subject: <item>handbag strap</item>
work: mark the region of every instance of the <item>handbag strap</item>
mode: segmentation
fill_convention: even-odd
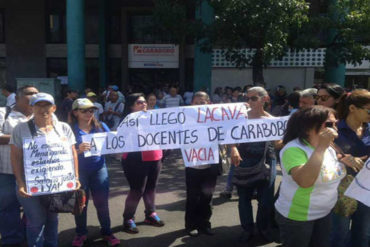
[[[261,159],[257,165],[259,167],[265,164],[266,156],[269,144],[269,142],[265,142],[265,146],[264,153]]]

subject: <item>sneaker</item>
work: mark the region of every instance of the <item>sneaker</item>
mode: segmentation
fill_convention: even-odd
[[[74,240],[72,242],[72,246],[75,247],[82,247],[85,243],[87,239],[87,236],[85,235],[81,235],[83,236],[75,236]]]
[[[161,227],[165,225],[164,223],[154,211],[151,215],[146,217],[144,222],[147,224],[159,227]]]
[[[232,195],[233,194],[229,191],[224,191],[220,193],[220,197],[223,198],[227,199],[231,199]]]
[[[103,237],[103,240],[106,241],[107,245],[110,246],[118,246],[120,244],[120,240],[116,238],[112,233],[111,235],[108,235],[107,237],[107,235]]]
[[[135,234],[139,232],[139,231],[134,220],[132,219],[131,219],[127,221],[124,221],[123,228],[124,228],[123,231],[126,231],[124,232]]]
[[[190,236],[192,237],[196,237],[199,236],[199,232],[198,229],[185,229],[186,233]]]

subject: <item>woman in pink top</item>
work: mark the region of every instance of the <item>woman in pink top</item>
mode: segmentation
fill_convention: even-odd
[[[142,196],[143,197],[145,208],[145,223],[159,227],[164,226],[164,222],[159,218],[155,211],[155,199],[156,187],[161,167],[162,150],[154,150],[156,151],[133,152],[123,154],[122,163],[123,170],[130,186],[130,190],[125,202],[125,207],[123,215],[124,219],[123,225],[126,232],[131,233],[138,233],[139,231],[134,220],[134,216],[139,202]],[[124,111],[124,117],[133,112],[142,111],[147,111],[147,103],[145,99],[144,94],[140,93],[130,94],[127,98]]]

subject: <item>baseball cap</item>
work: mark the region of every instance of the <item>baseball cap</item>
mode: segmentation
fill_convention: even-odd
[[[81,109],[97,108],[89,99],[85,98],[78,98],[80,99],[76,99],[73,103],[72,106],[72,110]]]
[[[94,97],[97,95],[93,92],[89,92],[89,94],[88,92],[86,96],[89,97]]]
[[[37,103],[43,101],[48,102],[53,105],[55,105],[55,102],[53,96],[47,93],[42,93],[42,92],[33,95],[30,100],[30,105],[33,106]]]

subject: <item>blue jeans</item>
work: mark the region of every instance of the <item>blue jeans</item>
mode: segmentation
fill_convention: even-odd
[[[58,247],[58,214],[49,212],[47,208],[42,204],[39,196],[35,196],[27,198],[19,196],[19,194],[17,194],[18,199],[23,207],[27,220],[26,230],[27,234],[27,240],[28,246],[35,247]]]
[[[254,229],[254,223],[253,216],[252,203],[251,203],[254,191],[257,190],[257,195],[258,207],[256,221],[257,227],[259,231],[266,231],[270,229],[272,221],[274,205],[273,206],[274,186],[267,185],[256,187],[252,187],[250,188],[237,186],[238,193],[239,197],[239,205],[238,203],[240,221],[242,226],[244,230],[248,232],[253,233]]]
[[[101,227],[101,235],[112,235],[111,226],[108,203],[109,191],[109,182],[107,169],[105,165],[103,167],[97,170],[79,170],[79,177],[81,185],[81,188],[85,190],[87,198],[86,202],[86,206],[83,211],[81,215],[75,216],[76,230],[77,235],[81,236],[83,235],[87,235],[87,211],[89,191],[91,193],[95,208],[97,209],[97,214]]]
[[[333,214],[333,227],[331,236],[332,246],[341,246],[345,247],[349,246],[354,247],[369,247],[370,231],[370,208],[358,201],[358,207],[354,214],[350,217],[345,217]],[[350,221],[352,218],[352,224],[350,230]]]
[[[0,226],[1,241],[2,245],[9,244],[20,244],[24,239],[24,231],[23,226],[21,222],[21,218],[20,205],[16,196],[16,184],[14,175],[8,174],[0,174],[0,217],[1,221]]]
[[[232,178],[234,173],[234,169],[235,167],[232,163],[230,166],[229,172],[227,177],[227,181],[225,191],[230,192],[230,194],[233,190]]]

